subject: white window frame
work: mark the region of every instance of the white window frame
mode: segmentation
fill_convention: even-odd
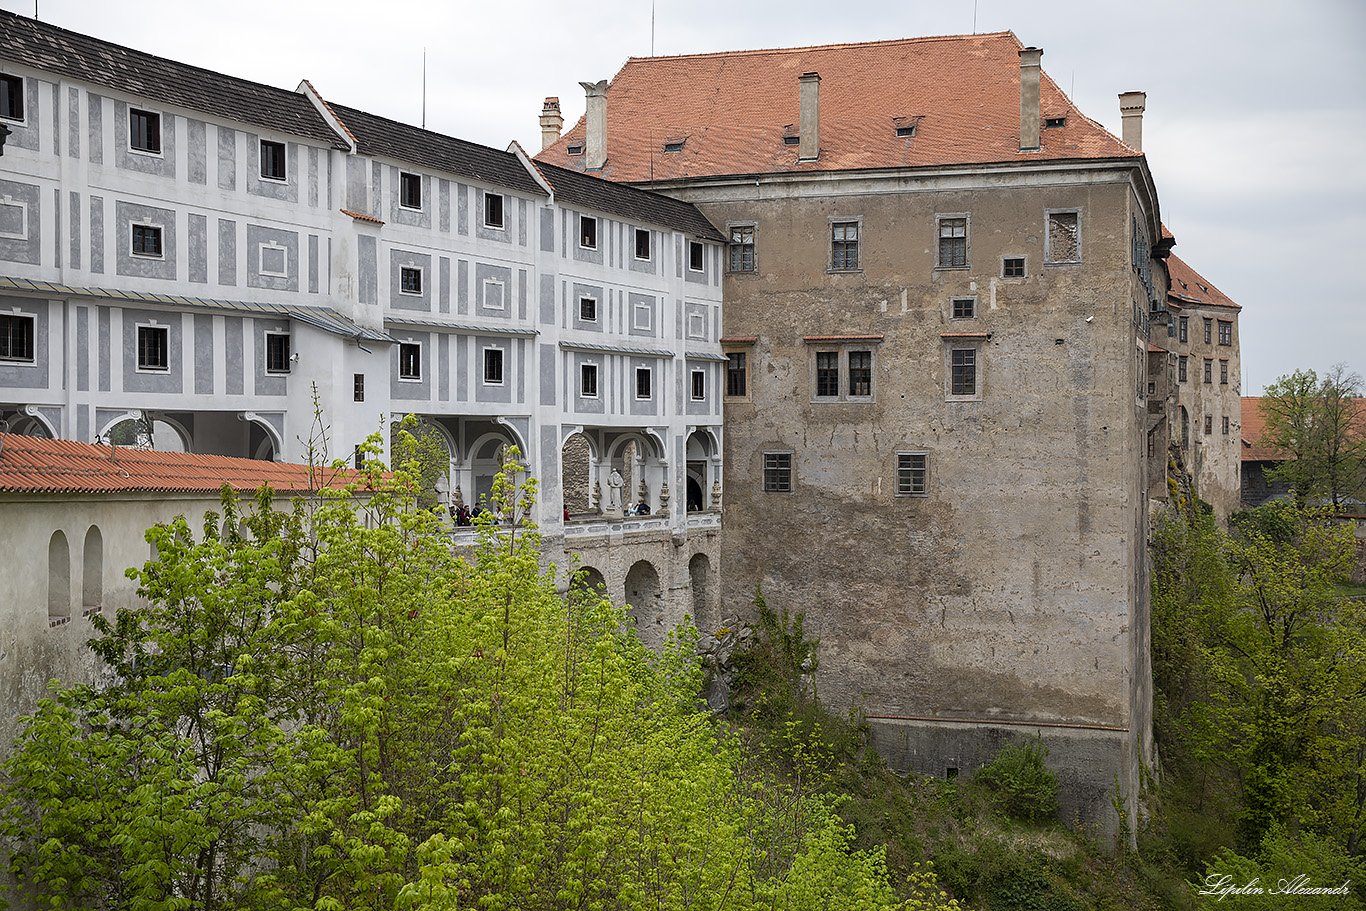
[[[601,372],[597,361],[588,361],[580,363],[578,397],[588,399],[598,399],[599,395]],[[590,370],[593,378],[593,389],[591,393],[585,391],[586,387],[585,380]]]
[[[398,203],[400,208],[410,211],[423,211],[423,180],[420,174],[399,170],[399,184]],[[404,187],[406,178],[410,178],[416,181],[418,202],[415,206],[404,203]]]
[[[687,314],[687,337],[691,339],[706,340],[706,315],[702,313],[694,313]]]
[[[1082,209],[1079,207],[1067,208],[1045,209],[1044,240],[1044,265],[1073,265],[1082,263],[1084,258]],[[1050,225],[1053,215],[1074,214],[1076,218],[1076,258],[1067,260],[1054,259],[1052,251]]]
[[[688,268],[691,273],[704,274],[706,269],[706,261],[705,246],[702,242],[689,240],[688,243]],[[697,267],[692,266],[693,258],[692,254],[694,250],[700,251],[700,257],[701,265]]]
[[[265,331],[264,356],[265,374],[270,375],[287,375],[291,373],[292,355],[293,355],[291,333],[287,331]],[[285,343],[289,348],[289,352],[286,356],[284,369],[272,369],[270,365],[270,347],[272,338],[285,338]]]
[[[484,309],[506,311],[507,307],[505,297],[505,283],[499,279],[483,279],[483,288],[482,305]],[[498,304],[495,306],[489,304],[491,286],[497,288],[497,296]]]
[[[641,303],[637,303],[633,306],[632,323],[632,328],[636,330],[647,331],[653,331],[653,314],[654,308],[652,304]],[[646,317],[643,325],[640,318],[643,313]]]
[[[127,143],[128,151],[133,154],[157,158],[163,158],[165,149],[163,122],[164,118],[161,112],[151,111],[143,108],[139,108],[128,105],[128,128]],[[158,138],[158,147],[155,151],[147,149],[139,148],[133,145],[134,136],[133,121],[134,112],[152,116],[156,118]]]
[[[695,368],[690,371],[689,391],[691,401],[698,402],[706,401],[706,373],[705,369]],[[699,394],[699,379],[701,382],[701,394]]]
[[[507,365],[506,348],[498,345],[489,345],[481,348],[481,382],[483,386],[500,387],[506,385]],[[498,353],[499,373],[499,378],[495,381],[488,379],[489,355],[494,352]]]
[[[598,217],[581,214],[578,217],[579,221],[578,228],[578,235],[579,247],[582,249],[595,250],[599,249],[599,230],[601,226]],[[593,241],[591,245],[584,242],[584,227],[587,222],[593,224]]]
[[[863,224],[863,216],[828,216],[826,234],[827,244],[826,273],[850,273],[862,271],[865,239]],[[835,232],[836,226],[854,225],[855,238],[852,242],[846,239],[839,242],[846,244],[853,243],[855,253],[855,264],[836,267],[834,257]]]
[[[422,297],[424,293],[425,283],[424,271],[422,267],[414,264],[401,264],[399,271],[399,294],[413,297]],[[413,291],[404,289],[404,272],[415,273],[417,278],[417,290]]]
[[[652,261],[654,248],[653,239],[653,232],[645,228],[635,228],[633,236],[633,256],[636,261],[644,262],[648,262]],[[640,242],[642,235],[646,238],[646,255],[642,257],[640,254]]]
[[[634,371],[635,377],[635,400],[640,401],[651,401],[654,399],[653,366],[637,366]],[[640,382],[642,374],[648,377],[647,382],[649,389],[649,394],[644,396],[640,395]]]
[[[424,361],[424,346],[421,341],[409,338],[400,341],[398,353],[398,382],[413,383],[421,383],[423,379]],[[404,368],[404,348],[409,346],[417,348],[417,370],[415,375],[405,376],[403,372]]]
[[[288,248],[273,240],[258,243],[258,271],[259,275],[281,278],[288,278],[289,270]],[[266,268],[265,255],[267,251],[280,252],[282,260],[282,268],[278,271]]]
[[[972,259],[971,252],[971,214],[967,212],[943,212],[934,214],[934,257],[936,270],[970,270]],[[964,261],[963,265],[949,264],[944,264],[941,259],[943,237],[942,232],[943,221],[963,219],[964,225],[963,245],[964,249]]]
[[[482,221],[484,227],[496,230],[506,230],[507,214],[507,200],[504,194],[483,191],[484,199]],[[495,197],[499,199],[499,211],[500,221],[496,224],[489,221],[489,214],[490,200]]]
[[[145,259],[165,260],[165,226],[151,222],[134,221],[130,222],[129,245],[130,255]],[[155,254],[135,251],[134,246],[134,238],[138,227],[154,229],[158,232],[160,252]]]
[[[20,212],[20,233],[0,231],[0,237],[24,240],[28,240],[28,226],[27,222],[28,210],[27,202],[23,200],[17,200],[8,195],[0,196],[0,206],[17,208]]]
[[[7,366],[36,366],[38,350],[37,313],[33,312],[23,311],[14,306],[9,312],[0,313],[0,316],[13,318],[17,317],[28,319],[32,324],[33,350],[33,356],[27,359],[19,358],[0,358],[0,364]]]
[[[28,121],[29,106],[27,102],[26,85],[26,77],[17,74],[9,73],[0,74],[6,79],[11,79],[18,80],[19,90],[19,95],[23,109],[24,116],[20,118],[6,117],[0,117],[4,122],[25,125]]]
[[[894,495],[898,497],[918,497],[923,498],[929,496],[930,462],[930,452],[921,450],[897,450],[895,454],[897,459],[895,474]],[[921,490],[917,491],[913,489],[914,472],[923,473]],[[902,491],[902,473],[907,471],[911,480],[910,489]],[[903,460],[910,460],[918,457],[923,458],[923,464],[921,468],[915,468],[912,463],[903,465]]]
[[[590,322],[594,323],[598,322],[599,302],[597,298],[590,295],[580,295],[579,300],[578,320],[582,322]],[[584,304],[591,301],[592,307],[592,316],[584,316]]]
[[[169,351],[170,339],[170,326],[161,324],[156,321],[135,323],[135,372],[161,375],[169,373],[171,360]],[[140,337],[143,330],[157,330],[164,333],[165,342],[164,349],[166,357],[166,367],[152,367],[144,366],[141,362],[141,350]]]
[[[287,155],[288,143],[281,141],[260,138],[258,149],[258,173],[261,180],[284,184],[288,182],[289,172]],[[267,144],[280,147],[280,161],[283,172],[282,176],[270,176],[265,173],[265,164],[266,158],[265,151]]]

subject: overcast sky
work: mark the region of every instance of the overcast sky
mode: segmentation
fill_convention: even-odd
[[[544,96],[558,95],[568,125],[584,110],[581,82],[613,77],[627,57],[1013,30],[1023,43],[1044,48],[1043,67],[1084,113],[1119,134],[1118,92],[1138,89],[1148,93],[1143,142],[1157,183],[1163,219],[1176,237],[1178,255],[1245,308],[1240,320],[1244,394],[1259,394],[1265,384],[1298,367],[1321,371],[1340,361],[1366,375],[1366,225],[1366,3],[1356,0],[1050,0],[1046,3],[999,0],[749,0],[655,0],[600,0],[588,4],[550,0],[357,2],[353,0],[186,0],[149,6],[145,0],[37,0],[40,19],[120,44],[287,89],[307,77],[327,99],[419,125],[423,117],[423,57],[426,52],[426,126],[501,149],[515,138],[533,153],[540,148],[537,118]],[[0,8],[33,16],[34,0],[0,0]]]

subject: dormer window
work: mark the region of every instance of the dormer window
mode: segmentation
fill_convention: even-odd
[[[908,126],[898,126],[895,131],[896,136],[899,138],[909,138],[915,135],[915,125],[910,125]]]
[[[1044,128],[1048,129],[1061,128],[1066,126],[1066,116],[1062,117],[1054,117],[1046,118],[1044,122]]]
[[[572,144],[566,147],[566,153],[571,156],[582,155],[584,148],[582,144]]]
[[[800,135],[785,135],[783,138],[784,145],[793,146],[800,144]]]
[[[666,142],[664,146],[664,152],[669,153],[682,152],[684,145],[684,140],[674,141]]]

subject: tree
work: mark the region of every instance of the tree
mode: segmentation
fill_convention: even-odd
[[[1336,509],[1366,490],[1366,403],[1362,400],[1363,379],[1340,363],[1332,368],[1321,380],[1313,370],[1296,371],[1270,384],[1259,403],[1265,422],[1263,441],[1280,449],[1288,457],[1277,467],[1267,472],[1271,478],[1288,483],[1301,506],[1323,498]]]

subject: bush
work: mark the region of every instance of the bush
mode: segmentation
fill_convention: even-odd
[[[977,773],[977,779],[986,784],[1002,798],[1003,808],[1008,815],[1029,822],[1035,822],[1056,817],[1058,812],[1058,786],[1056,775],[1043,764],[1049,750],[1042,746],[1040,738],[1035,741],[1006,746],[992,761]]]

